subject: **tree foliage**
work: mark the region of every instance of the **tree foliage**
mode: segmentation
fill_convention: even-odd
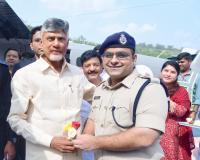
[[[136,53],[152,56],[164,58],[170,57],[176,55],[181,52],[181,49],[174,48],[172,45],[169,45],[165,47],[165,45],[160,44],[156,44],[155,46],[151,44],[147,44],[145,42],[137,44],[136,49]],[[78,36],[80,37],[75,38],[71,38],[69,39],[75,43],[84,44],[93,46],[100,45],[97,43],[89,41],[82,35]],[[33,27],[34,26],[28,25],[27,26],[30,31]]]
[[[181,52],[181,49],[174,48],[172,45],[168,45],[166,48],[165,46],[160,44],[156,44],[156,46],[154,46],[151,44],[140,43],[135,47],[137,47],[135,52],[140,54],[152,56],[164,58],[170,57],[176,55]]]
[[[181,49],[174,48],[172,45],[169,45],[165,47],[166,46],[161,44],[157,44],[154,46],[151,44],[147,44],[143,42],[144,43],[141,43],[137,44],[136,49],[136,53],[142,54],[144,55],[153,56],[157,57],[166,58],[176,55],[181,52]],[[85,37],[82,35],[77,38],[73,39],[71,39],[71,40],[76,43],[85,44],[94,46],[98,45],[98,43],[87,41]]]
[[[83,44],[94,46],[98,45],[98,43],[92,42],[91,42],[87,40],[86,39],[85,37],[81,35],[82,36],[77,37],[79,38],[71,39],[74,43],[78,43]]]

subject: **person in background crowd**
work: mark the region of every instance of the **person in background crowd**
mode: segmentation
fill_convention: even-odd
[[[101,74],[103,69],[102,64],[102,59],[98,52],[94,49],[95,50],[90,50],[86,51],[81,55],[80,59],[80,63],[83,70],[84,75],[85,75],[90,82],[96,86],[98,86],[102,81]],[[83,101],[82,105],[81,110],[82,123],[86,124],[85,123],[87,119],[91,109],[91,105],[88,103]],[[91,151],[84,151],[82,155],[83,155],[83,160],[87,160],[92,159],[90,160],[94,159],[94,153]]]
[[[43,52],[41,44],[41,26],[37,26],[33,28],[30,33],[30,47],[33,51],[35,55],[35,58],[36,60],[39,59],[40,56]]]
[[[11,109],[8,117],[8,121],[12,129],[18,134],[22,135],[26,140],[26,160],[72,160],[76,159],[77,160],[81,158],[80,153],[76,150],[72,142],[63,132],[64,127],[66,123],[72,123],[72,121],[79,121],[80,119],[79,112],[80,114],[80,108],[83,96],[91,89],[93,89],[85,77],[76,66],[73,66],[67,63],[64,57],[67,50],[69,39],[69,23],[57,18],[51,18],[46,20],[42,26],[41,31],[42,45],[43,53],[38,60],[18,70],[14,76],[12,82],[12,93],[13,95],[11,103]]]
[[[102,79],[100,75],[101,74],[103,69],[102,64],[102,60],[100,55],[94,50],[89,50],[87,51],[86,51],[82,54],[80,58],[81,64],[84,74],[90,82],[94,84],[96,86],[98,86],[102,81]]]
[[[178,78],[178,83],[179,81],[180,85],[186,88],[189,94],[192,105],[190,111],[190,116],[194,122],[200,103],[200,76],[197,72],[196,75],[190,68],[191,63],[192,61],[192,57],[189,53],[185,52],[182,52],[184,53],[180,53],[177,57],[177,60],[180,67],[180,74]]]
[[[21,58],[21,56],[20,52],[15,49],[11,48],[9,48],[5,51],[4,56],[4,58],[7,65],[8,65],[10,75],[9,86],[11,81],[11,80],[16,71],[21,68],[20,62]],[[25,141],[22,136],[19,136],[14,133],[12,133],[13,136],[15,140],[13,140],[14,144],[15,144],[16,152],[16,160],[24,160],[25,158]],[[7,87],[9,93],[10,91],[10,87],[11,86]],[[11,100],[11,95],[6,98]],[[10,110],[10,105],[9,108]],[[10,133],[12,132],[11,130]],[[7,114],[8,116],[8,113]]]
[[[100,75],[102,71],[102,60],[100,55],[94,50],[88,50],[83,53],[78,61],[77,61],[82,68],[84,74],[88,80],[90,82],[96,86],[98,86],[102,81],[102,79]],[[85,102],[83,102],[83,104],[81,108],[81,112],[82,122],[84,125],[88,117],[89,113],[91,109],[91,107],[89,103]],[[78,62],[79,61],[81,62]]]
[[[185,88],[179,85],[177,81],[179,73],[180,73],[180,68],[177,62],[173,61],[168,61],[163,64],[161,71],[160,77],[161,79],[164,83],[167,88],[170,98],[170,106],[166,122],[166,126],[165,133],[162,135],[161,140],[161,145],[165,154],[165,156],[161,159],[164,160],[191,160],[191,151],[194,147],[194,142],[191,128],[179,125],[178,122],[182,121],[184,122],[189,115],[190,111],[190,100],[188,94],[188,93]]]
[[[35,60],[39,59],[40,56],[43,52],[41,44],[41,26],[37,26],[33,28],[32,29],[30,32],[30,47],[33,52],[23,52],[22,54],[22,58],[20,62],[20,66],[23,67],[34,62]]]
[[[82,135],[78,135],[76,139],[72,141],[77,148],[89,150],[96,150],[95,156],[97,160],[109,159],[114,160],[136,160],[140,159],[147,160],[159,160],[163,154],[159,142],[159,138],[162,132],[164,132],[168,106],[167,103],[167,97],[164,88],[159,84],[161,83],[152,82],[144,89],[140,98],[137,108],[136,113],[133,113],[133,103],[140,87],[146,82],[146,78],[138,76],[139,74],[135,68],[136,57],[135,52],[135,39],[126,32],[119,32],[111,35],[103,42],[100,49],[100,53],[102,56],[104,68],[109,75],[110,76],[108,80],[100,84],[95,90],[92,103],[92,110],[87,121],[85,129]],[[148,98],[150,94],[152,98]]]
[[[12,160],[15,158],[16,154],[16,146],[15,148],[16,141],[16,137],[15,133],[11,130],[9,125],[6,120],[10,109],[10,104],[11,96],[10,85],[11,77],[10,75],[8,66],[4,64],[0,63],[0,159],[3,160],[4,158],[8,158],[11,160]]]
[[[180,85],[186,88],[189,94],[190,100],[191,102],[190,113],[189,117],[191,118],[191,122],[194,122],[197,117],[199,107],[200,103],[200,74],[197,72],[192,71],[190,67],[192,62],[192,55],[186,52],[182,52],[177,56],[177,60],[180,67],[180,74],[178,78],[178,81]],[[192,157],[194,157],[194,159],[198,159],[197,157],[198,155],[200,143],[200,135],[198,130],[193,129],[193,134],[196,147],[194,151],[193,149]]]
[[[4,55],[4,59],[9,68],[9,72],[12,77],[14,71],[17,69],[13,67],[15,67],[20,68],[15,65],[18,64],[20,62],[21,56],[19,51],[15,49],[11,48],[9,48],[5,51]]]

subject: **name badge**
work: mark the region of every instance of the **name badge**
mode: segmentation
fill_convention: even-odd
[[[100,99],[101,96],[96,96],[95,95],[94,100],[96,100]]]

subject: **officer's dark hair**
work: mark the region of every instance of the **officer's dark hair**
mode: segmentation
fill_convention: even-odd
[[[173,67],[174,67],[177,72],[177,76],[178,76],[180,72],[180,68],[178,63],[176,61],[170,60],[168,61],[166,61],[163,65],[161,69],[161,71],[167,66],[169,65]]]
[[[132,55],[136,54],[135,53],[135,50],[130,48]]]
[[[81,66],[83,66],[84,62],[86,62],[88,60],[92,58],[96,58],[95,57],[99,59],[100,64],[102,64],[102,59],[99,53],[94,50],[88,50],[86,51],[82,54],[80,58]]]
[[[13,48],[7,48],[5,52],[4,53],[4,61],[6,58],[7,54],[10,50],[15,51],[18,53],[19,58],[20,60],[22,55],[21,54],[17,49]]]
[[[180,53],[177,57],[177,60],[180,61],[181,59],[185,59],[189,61],[192,61],[192,57],[190,53],[186,52],[184,52]]]
[[[39,26],[37,26],[33,28],[32,29],[30,32],[30,42],[32,42],[34,34],[39,31],[41,31],[41,25]]]

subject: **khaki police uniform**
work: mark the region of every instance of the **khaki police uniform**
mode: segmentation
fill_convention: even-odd
[[[138,91],[142,85],[146,80],[139,75],[135,69],[134,71],[121,82],[113,87],[110,87],[108,81],[103,82],[101,85],[96,88],[95,93],[93,98],[92,109],[89,117],[94,121],[95,127],[95,136],[109,135],[121,132],[127,130],[117,126],[113,119],[112,112],[112,107],[115,106],[116,108],[114,112],[115,117],[117,121],[120,125],[127,126],[132,124],[132,109],[134,101]],[[138,104],[136,114],[136,120],[135,127],[151,128],[159,131],[164,132],[165,126],[165,120],[167,115],[168,107],[167,102],[167,98],[165,92],[163,88],[160,84],[156,83],[150,83],[143,91]],[[123,152],[110,151],[100,150],[96,152],[96,159],[101,160],[159,160],[163,156],[161,148],[159,144],[159,138],[153,145],[149,147],[131,151]]]

